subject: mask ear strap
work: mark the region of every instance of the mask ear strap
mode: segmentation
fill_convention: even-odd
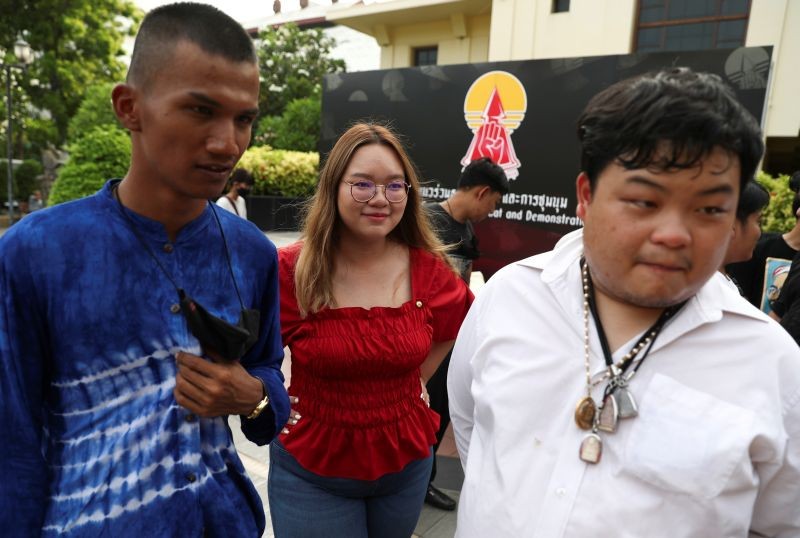
[[[144,239],[140,234],[137,227],[128,213],[121,201],[118,190],[119,183],[112,187],[114,197],[118,204],[119,210],[127,222],[131,231],[132,231],[142,247],[153,260],[162,272],[172,284],[178,292],[179,296],[183,297],[184,292],[177,284],[170,274],[164,267],[149,247]]]
[[[229,250],[224,231],[217,213],[216,210],[215,205],[209,202],[208,204],[216,220],[223,242],[225,254],[231,278],[242,310],[245,310],[244,304],[242,300],[236,279],[233,270]]]
[[[128,223],[129,227],[136,237],[144,249],[157,265],[162,272],[172,284],[178,292],[181,299],[185,295],[183,290],[177,284],[170,274],[164,267],[149,247],[144,239],[139,232],[131,217],[128,215],[127,210],[123,205],[119,196],[117,183],[113,188],[113,194],[117,201],[120,212]],[[223,242],[225,254],[229,270],[242,311],[245,309],[233,271],[228,246],[221,223],[215,208],[215,204],[208,202],[209,205],[217,223]]]

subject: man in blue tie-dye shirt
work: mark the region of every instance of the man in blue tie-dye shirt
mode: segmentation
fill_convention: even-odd
[[[266,526],[262,504],[236,453],[226,419],[228,414],[241,414],[244,432],[258,443],[268,443],[288,419],[289,403],[280,369],[283,354],[279,328],[276,249],[253,224],[211,206],[206,200],[218,197],[233,167],[248,145],[258,103],[259,75],[253,44],[239,24],[210,6],[189,3],[165,6],[148,13],[138,35],[127,80],[113,89],[112,99],[119,121],[131,132],[132,154],[129,171],[122,180],[111,180],[93,196],[37,212],[14,226],[0,241],[0,463],[0,534],[7,536],[259,536]],[[234,325],[244,309],[260,310],[258,338],[238,361],[203,348],[183,317],[177,288],[181,288],[209,313]]]

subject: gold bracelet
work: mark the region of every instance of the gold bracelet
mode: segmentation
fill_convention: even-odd
[[[256,378],[261,382],[263,391],[264,397],[257,405],[251,413],[244,418],[249,419],[254,419],[258,417],[262,413],[269,403],[269,397],[267,393],[266,388],[263,382],[260,378]]]
[[[250,414],[246,416],[246,419],[254,419],[258,417],[263,411],[269,403],[269,396],[267,395],[259,402],[255,408]]]

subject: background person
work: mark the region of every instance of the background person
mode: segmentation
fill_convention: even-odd
[[[764,149],[760,127],[718,76],[674,68],[617,82],[592,98],[578,120],[582,167],[576,183],[577,211],[585,226],[563,237],[554,249],[504,267],[485,284],[462,326],[452,356],[448,384],[453,425],[465,475],[459,503],[457,534],[459,538],[546,536],[550,538],[616,537],[763,536],[787,538],[800,535],[800,351],[780,327],[732,292],[716,274],[726,254],[740,191],[755,172]]]
[[[38,211],[17,224],[0,239],[0,463],[5,470],[0,485],[0,530],[20,536],[103,536],[128,537],[215,536],[260,537],[266,525],[262,503],[239,458],[227,423],[227,414],[242,414],[243,429],[252,428],[264,443],[280,430],[288,415],[289,404],[280,369],[283,354],[279,330],[276,249],[255,226],[218,209],[207,200],[221,191],[234,165],[248,146],[258,101],[259,73],[252,41],[241,26],[222,12],[205,4],[185,3],[158,7],[145,16],[137,36],[126,82],[113,88],[112,101],[118,120],[132,133],[131,165],[123,180],[111,180],[93,196]],[[246,331],[253,344],[241,359],[222,348],[202,348],[194,333],[205,338],[223,321],[234,325],[245,310],[260,309],[260,323]],[[178,287],[191,296],[192,313],[206,312],[207,332],[193,332],[184,316]]]
[[[237,168],[232,174],[228,182],[229,186],[228,191],[216,201],[217,205],[231,212],[244,219],[247,219],[247,215],[246,198],[252,190],[254,180],[251,174],[245,169],[241,168]]]
[[[28,213],[33,212],[43,208],[44,204],[40,190],[36,190],[28,197]]]
[[[793,260],[783,285],[778,296],[771,304],[772,309],[768,315],[774,319],[780,322],[781,326],[789,333],[798,345],[800,345],[800,301],[797,300],[800,295],[800,253],[798,253]]]
[[[774,275],[784,274],[788,271],[791,261],[800,249],[800,180],[800,171],[793,173],[788,184],[795,194],[792,203],[792,212],[797,220],[793,228],[785,233],[771,232],[766,232],[761,235],[750,259],[744,262],[734,263],[726,267],[727,273],[734,278],[742,290],[745,297],[753,304],[767,313],[771,310],[770,301],[777,297],[784,282],[783,278],[774,279]]]
[[[472,225],[483,220],[494,211],[502,196],[509,192],[509,182],[502,168],[486,157],[472,161],[464,168],[458,182],[456,191],[448,199],[438,203],[428,203],[425,207],[434,229],[440,241],[448,247],[447,254],[460,273],[461,277],[469,286],[473,261],[479,257],[478,242]],[[431,407],[441,417],[434,447],[435,454],[450,423],[446,381],[450,354],[449,352],[427,384]],[[455,500],[433,485],[437,470],[436,461],[434,456],[431,475],[425,499],[426,504],[445,510],[454,510],[456,505]]]
[[[770,199],[769,193],[762,185],[751,179],[745,185],[741,192],[737,206],[732,236],[722,265],[718,271],[725,277],[728,283],[742,295],[742,290],[731,276],[727,274],[726,267],[732,263],[747,261],[752,257],[754,248],[761,235],[761,221],[762,213],[769,203]]]
[[[509,192],[509,183],[504,171],[489,158],[485,157],[473,161],[464,168],[458,182],[455,192],[447,199],[441,202],[424,204],[439,240],[448,247],[448,255],[456,266],[465,282],[469,284],[473,261],[479,257],[478,241],[472,224],[485,220],[495,209],[503,195]]]
[[[800,252],[794,256],[784,283],[776,298],[770,304],[772,309],[769,313],[770,317],[779,321],[781,325],[794,339],[800,346],[800,301],[797,300],[800,295]],[[789,183],[790,188],[796,192],[800,189],[800,171],[796,171],[791,177]],[[800,200],[798,194],[795,199]]]
[[[395,134],[383,126],[359,122],[345,132],[334,145],[320,174],[320,180],[305,220],[301,242],[280,250],[281,325],[284,342],[292,353],[291,395],[299,399],[285,434],[270,447],[269,506],[276,537],[374,536],[408,538],[417,524],[429,478],[439,418],[430,408],[424,386],[450,348],[473,296],[449,265],[423,211],[416,171]]]

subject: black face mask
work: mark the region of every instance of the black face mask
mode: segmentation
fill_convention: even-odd
[[[141,236],[135,224],[126,211],[119,197],[116,184],[113,188],[121,213],[127,220],[131,230],[147,253],[178,292],[181,310],[190,331],[199,341],[203,350],[212,352],[220,358],[231,362],[239,360],[258,340],[260,315],[259,311],[245,308],[234,275],[227,243],[222,226],[213,204],[209,204],[219,229],[230,274],[241,308],[240,317],[236,325],[210,313],[181,289],[166,270]]]
[[[247,187],[239,187],[241,188],[237,188],[237,194],[242,197],[246,197],[251,193],[251,189]]]
[[[228,361],[235,361],[240,359],[258,339],[260,314],[258,310],[242,308],[239,320],[235,326],[223,319],[210,313],[198,303],[186,294],[183,290],[179,290],[181,311],[187,322],[188,327],[191,332],[198,340],[205,351],[211,351]]]

